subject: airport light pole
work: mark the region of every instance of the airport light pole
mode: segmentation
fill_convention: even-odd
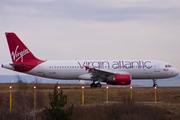
[[[130,86],[130,99],[132,103],[132,86]]]
[[[154,87],[155,93],[155,103],[156,101],[156,89],[158,88]]]
[[[36,86],[34,86],[34,110],[36,107]]]
[[[11,113],[12,103],[12,86],[8,87],[10,88],[10,111]]]
[[[58,86],[58,102],[60,99],[60,86]]]
[[[106,102],[108,102],[108,86],[105,88],[107,89],[106,98]]]
[[[84,86],[82,86],[82,107],[84,104]]]

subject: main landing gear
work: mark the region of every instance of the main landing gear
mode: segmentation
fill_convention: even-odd
[[[92,89],[92,87],[96,88],[94,87],[99,87],[100,89],[101,85],[102,84],[98,83],[97,84],[93,82],[90,86]]]
[[[156,85],[156,80],[158,79],[153,79],[153,87],[158,87],[157,83]]]

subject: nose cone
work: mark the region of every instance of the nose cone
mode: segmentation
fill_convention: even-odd
[[[178,70],[174,68],[173,72],[175,76],[179,75],[179,71]]]

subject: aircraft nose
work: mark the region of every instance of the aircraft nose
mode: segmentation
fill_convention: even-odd
[[[173,71],[175,76],[177,76],[179,73],[180,72],[176,69],[173,70],[175,71]]]

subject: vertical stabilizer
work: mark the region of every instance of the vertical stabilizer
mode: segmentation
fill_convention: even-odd
[[[6,36],[8,42],[10,53],[13,63],[18,63],[30,61],[32,60],[33,61],[38,61],[38,60],[31,52],[23,43],[16,35],[15,33],[6,33],[5,32]]]
[[[16,70],[14,71],[25,72],[32,70],[35,67],[43,62],[44,62],[44,61],[37,59],[31,52],[23,43],[16,35],[15,33],[6,33],[5,32],[6,36],[8,42],[10,53],[13,63],[14,64],[12,64],[7,65],[3,64],[2,67],[7,67],[5,68]]]

